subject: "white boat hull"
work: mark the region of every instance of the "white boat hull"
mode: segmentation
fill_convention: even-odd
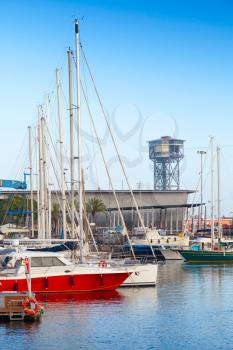
[[[121,286],[121,287],[140,286],[155,286],[157,282],[158,264],[142,264],[134,266],[134,270],[131,275],[127,278]]]

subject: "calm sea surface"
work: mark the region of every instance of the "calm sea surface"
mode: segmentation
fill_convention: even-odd
[[[51,300],[44,300],[45,313],[40,323],[27,324],[19,322],[0,324],[0,349],[30,349],[34,350],[55,349],[113,349],[167,349],[172,350],[191,349],[233,349],[233,265],[217,266],[191,266],[176,261],[159,267],[158,287],[154,288],[145,288],[121,289],[116,292],[80,295],[66,298],[55,297]]]

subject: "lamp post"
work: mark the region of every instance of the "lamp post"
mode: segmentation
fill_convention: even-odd
[[[201,218],[201,223],[199,229],[202,229],[202,225],[203,211],[203,206],[202,208],[203,204],[203,155],[207,154],[206,153],[206,152],[201,150],[196,152],[198,153],[196,154],[200,154],[201,158],[201,167],[200,171],[201,181],[201,216],[200,214]]]

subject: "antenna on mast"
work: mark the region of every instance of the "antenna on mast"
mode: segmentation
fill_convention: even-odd
[[[83,240],[84,236],[83,227],[83,192],[82,169],[82,163],[81,140],[81,124],[80,101],[80,70],[79,43],[79,32],[78,19],[75,19],[75,34],[76,56],[76,83],[77,89],[76,87],[77,93],[77,119],[78,131],[77,135],[78,141],[78,180],[79,202],[79,219],[80,241],[80,261],[83,262]]]

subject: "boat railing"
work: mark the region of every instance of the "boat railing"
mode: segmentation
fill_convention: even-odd
[[[156,257],[150,256],[144,256],[142,257],[141,257],[139,261],[140,261],[140,264],[157,263],[158,262]]]

